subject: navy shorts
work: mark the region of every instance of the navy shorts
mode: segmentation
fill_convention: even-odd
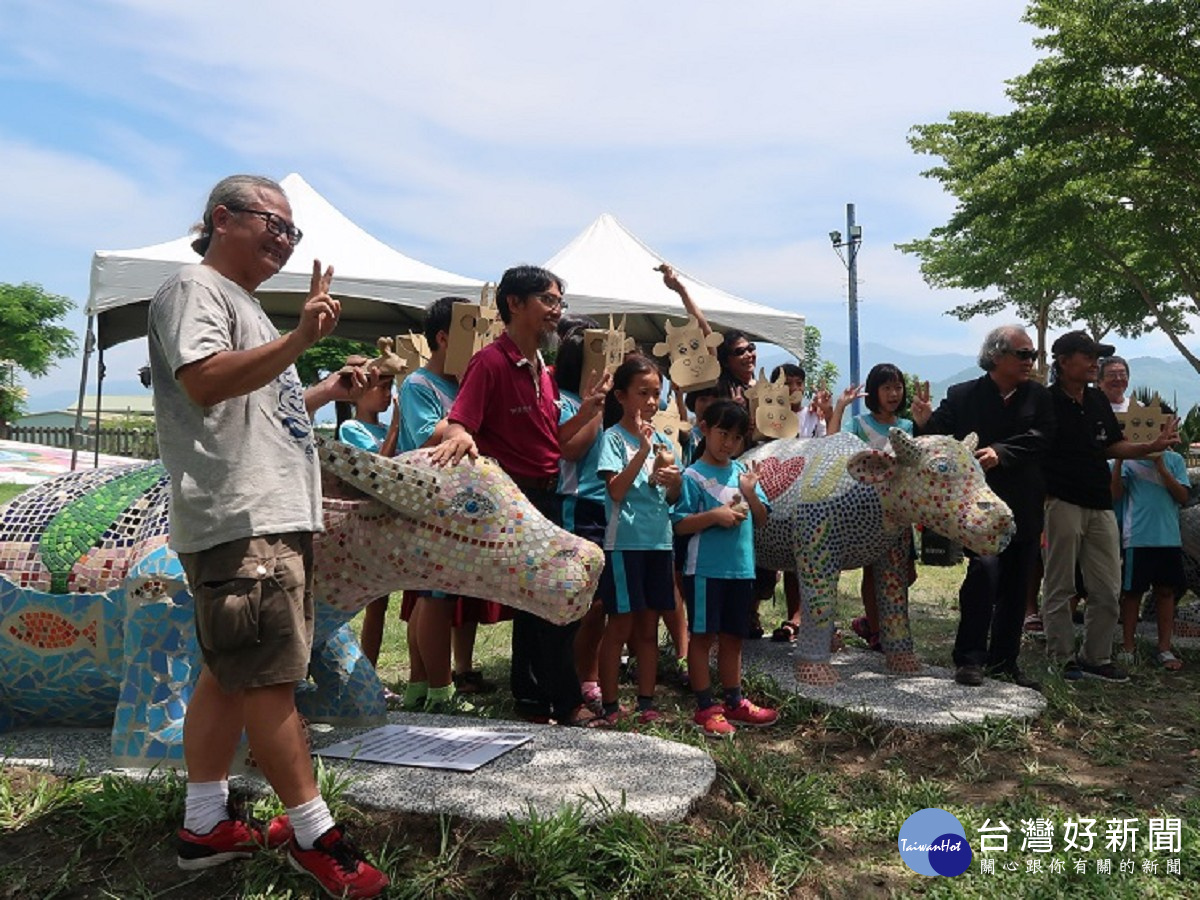
[[[607,511],[605,505],[588,499],[571,496],[564,496],[563,507],[563,529],[603,547],[607,521]]]
[[[1122,591],[1143,595],[1150,587],[1166,586],[1173,589],[1177,599],[1186,589],[1186,578],[1183,565],[1183,556],[1181,547],[1138,547],[1125,549],[1123,555]]]
[[[665,612],[673,610],[675,605],[672,550],[617,550],[604,552],[606,564],[598,586],[597,597],[602,600],[606,612],[610,615],[621,614],[649,609]]]
[[[683,593],[686,606],[690,633],[697,634],[710,634],[723,633],[734,637],[745,638],[749,636],[754,600],[755,579],[724,579],[684,575],[683,580]]]

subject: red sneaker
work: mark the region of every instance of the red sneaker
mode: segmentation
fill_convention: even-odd
[[[736,733],[736,729],[727,719],[724,713],[724,707],[720,704],[714,704],[704,709],[698,710],[693,717],[694,724],[705,736],[716,738],[730,737]]]
[[[287,815],[276,817],[268,824],[265,842],[261,829],[240,819],[232,818],[224,820],[206,834],[197,834],[181,827],[177,833],[177,864],[180,869],[191,871],[209,868],[237,859],[248,858],[264,847],[275,848],[287,843],[294,834]]]
[[[330,897],[360,900],[378,897],[389,885],[388,877],[366,861],[362,854],[345,836],[343,826],[337,825],[318,838],[312,850],[302,850],[292,839],[288,849],[289,861],[293,868],[314,878]]]
[[[724,706],[723,711],[725,718],[732,722],[757,727],[766,727],[774,724],[778,718],[778,712],[774,710],[760,707],[743,698],[737,707]]]

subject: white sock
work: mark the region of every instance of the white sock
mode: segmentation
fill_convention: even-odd
[[[313,849],[316,840],[336,824],[323,798],[318,794],[315,798],[296,807],[287,809],[289,820],[294,831],[297,844],[303,850]]]
[[[200,835],[208,833],[228,817],[229,784],[227,780],[211,782],[188,782],[186,788],[186,798],[184,828],[194,834]]]

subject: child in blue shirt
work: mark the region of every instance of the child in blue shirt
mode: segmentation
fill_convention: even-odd
[[[751,426],[746,408],[731,400],[718,400],[707,407],[699,423],[701,433],[700,458],[685,471],[679,499],[673,511],[675,534],[688,537],[683,570],[684,595],[689,621],[689,675],[698,706],[693,722],[708,736],[721,737],[735,733],[733,722],[754,726],[772,725],[778,718],[776,711],[757,707],[741,694],[742,642],[748,636],[753,612],[755,575],[753,528],[765,524],[769,510],[765,494],[759,486],[757,464],[748,467],[732,458],[743,449]],[[708,659],[715,638],[718,642],[718,668],[725,701],[723,705],[714,701]]]
[[[586,405],[580,391],[590,394],[591,402],[587,411],[593,417],[561,445],[560,475],[558,491],[563,497],[563,528],[603,547],[606,524],[607,489],[597,470],[603,438],[603,397],[610,381],[607,377],[589,391],[581,383],[583,372],[584,330],[600,326],[589,319],[560,320],[560,341],[555,361],[555,379],[560,391],[560,427],[579,413]],[[598,715],[602,714],[599,681],[599,648],[605,625],[604,605],[597,596],[582,619],[574,641],[575,660],[584,702]]]
[[[1112,494],[1117,507],[1123,551],[1122,597],[1123,651],[1132,657],[1135,647],[1135,635],[1140,599],[1153,587],[1158,629],[1156,660],[1166,671],[1179,671],[1184,664],[1171,650],[1176,600],[1186,589],[1178,509],[1187,501],[1189,480],[1185,461],[1177,452],[1167,450],[1153,458],[1112,462]]]
[[[335,406],[337,418],[337,440],[357,448],[389,457],[395,455],[398,439],[400,416],[398,405],[393,396],[394,379],[390,376],[382,377],[353,404],[348,401],[338,401]],[[389,600],[386,595],[370,602],[364,610],[360,633],[360,644],[363,654],[373,666],[377,665]],[[346,359],[346,365],[365,365],[369,360],[366,356],[352,355]],[[388,427],[380,424],[378,416],[390,406],[393,411]],[[390,702],[394,697],[392,691],[385,687],[385,698]]]
[[[457,695],[495,691],[495,684],[484,679],[482,671],[473,668],[473,653],[478,623],[491,624],[506,618],[504,607],[493,601],[433,592],[406,591],[400,617],[406,622],[410,672],[403,700],[404,707],[442,713],[469,712],[474,708]],[[467,302],[464,298],[451,296],[437,299],[427,308],[423,332],[431,352],[428,362],[405,378],[400,389],[401,428],[398,447],[402,453],[439,444],[448,424],[447,415],[459,390],[456,378],[444,372],[454,302]]]
[[[903,373],[895,364],[879,363],[869,371],[862,393],[853,384],[842,393],[834,407],[828,430],[831,435],[840,431],[854,434],[876,450],[891,450],[889,434],[891,428],[896,427],[911,435],[914,431],[914,422],[910,419],[901,417],[897,414],[908,406],[907,388]],[[873,571],[870,567],[863,567],[861,593],[865,615],[852,620],[853,631],[867,641],[872,650],[881,650],[878,613]],[[842,422],[843,411],[857,397],[864,397],[868,412]],[[910,561],[909,579],[910,585],[916,578],[914,555]]]
[[[618,676],[622,648],[629,641],[637,660],[639,722],[646,724],[660,717],[654,706],[657,664],[657,631],[660,614],[674,608],[670,506],[680,491],[680,469],[660,455],[671,445],[668,437],[654,430],[651,420],[658,407],[661,380],[656,364],[642,355],[631,355],[615,371],[604,421],[614,423],[604,431],[597,469],[607,488],[608,508],[604,545],[607,563],[597,591],[609,616],[600,645],[600,682],[605,722],[612,725],[622,716],[618,702]]]

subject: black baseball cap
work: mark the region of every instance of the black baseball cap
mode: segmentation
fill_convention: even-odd
[[[1082,353],[1096,357],[1103,357],[1112,356],[1115,352],[1115,345],[1101,344],[1094,340],[1083,330],[1077,330],[1066,333],[1055,340],[1051,348],[1052,355],[1056,357],[1069,355],[1075,353]]]

